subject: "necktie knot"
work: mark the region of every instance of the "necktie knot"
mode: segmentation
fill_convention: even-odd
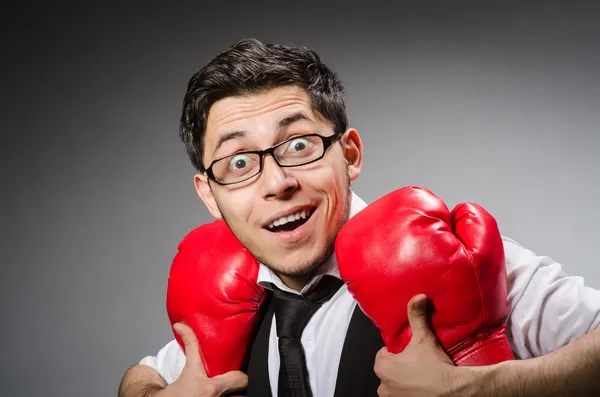
[[[305,296],[301,296],[276,289],[273,292],[275,314],[278,338],[299,338],[311,317],[320,307],[320,306],[331,298],[343,284],[342,280],[325,274],[316,287]]]

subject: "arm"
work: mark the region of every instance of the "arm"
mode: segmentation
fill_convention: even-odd
[[[539,357],[553,352],[578,340],[589,332],[600,328],[600,290],[585,285],[585,280],[578,276],[569,276],[557,262],[546,256],[540,256],[504,236],[504,245],[508,283],[508,302],[509,312],[506,324],[508,338],[515,356],[520,359]]]
[[[144,358],[136,365],[128,369],[120,384],[119,391],[119,397],[151,397],[158,391],[175,382],[181,375],[186,363],[186,357],[176,340],[173,340],[166,345],[154,356],[149,356]]]
[[[583,396],[600,395],[600,328],[588,333],[576,341],[553,352],[540,357],[524,360],[511,361],[488,367],[477,367],[465,368],[472,373],[465,377],[472,382],[470,395],[477,396],[503,397],[518,396],[535,396],[546,397],[563,396],[576,397]]]
[[[513,397],[537,396],[544,397],[572,397],[600,395],[600,330],[591,331],[579,339],[544,356],[523,360],[513,360],[491,366],[473,367],[461,367],[455,366],[439,344],[427,321],[427,298],[419,294],[409,302],[408,309],[409,320],[413,333],[411,341],[403,352],[398,354],[389,353],[385,347],[376,355],[375,372],[382,382],[379,391],[380,396],[401,396],[405,397],[418,396]]]
[[[138,364],[128,369],[120,384],[118,396],[121,397],[149,397],[156,396],[157,392],[165,388],[167,384],[163,378],[153,369],[145,365],[140,365]]]
[[[168,383],[154,368],[161,368],[163,374],[172,374],[173,367],[177,367],[177,361],[178,355],[169,356],[168,349],[163,349],[157,358],[160,363],[152,367],[145,365],[137,365],[130,368],[122,379],[119,389],[119,397],[217,397],[231,392],[243,390],[247,387],[247,376],[239,371],[232,371],[212,378],[208,377],[200,357],[198,341],[191,328],[183,324],[175,324],[174,328],[182,338],[188,356],[182,369],[175,368],[176,378],[172,383]]]
[[[582,277],[570,277],[563,271],[562,266],[548,257],[536,255],[508,238],[504,238],[508,284],[509,316],[507,320],[507,335],[517,360],[487,367],[455,367],[440,347],[435,336],[428,326],[425,310],[418,305],[414,307],[408,306],[410,318],[422,329],[421,335],[414,335],[408,347],[401,354],[393,355],[383,348],[376,360],[376,370],[382,381],[383,395],[415,395],[415,391],[427,391],[432,396],[519,396],[563,396],[568,393],[569,397],[600,395],[600,306],[600,292],[585,285]]]
[[[584,285],[584,278],[568,276],[563,270],[561,265],[547,256],[539,256],[510,239],[504,238],[509,284],[508,300],[510,311],[507,328],[514,354],[523,360],[503,363],[489,368],[474,368],[476,377],[489,381],[485,395],[524,396],[528,395],[551,396],[568,394],[570,397],[600,395],[600,318],[600,291]]]

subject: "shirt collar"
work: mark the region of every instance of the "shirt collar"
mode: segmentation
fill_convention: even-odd
[[[324,275],[329,275],[337,278],[341,278],[339,272],[337,262],[334,254],[331,254],[318,269],[316,274],[310,282],[299,292],[293,290],[284,284],[282,280],[270,269],[262,263],[260,265],[257,280],[258,285],[264,288],[273,289],[274,286],[284,291],[303,295],[307,293],[321,280]],[[352,196],[350,212],[350,219],[368,205],[352,191]]]

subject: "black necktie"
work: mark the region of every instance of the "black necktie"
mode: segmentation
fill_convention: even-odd
[[[322,304],[329,300],[342,285],[343,281],[332,276],[324,275],[313,291],[303,297],[277,289],[273,290],[273,301],[279,345],[280,365],[278,383],[278,397],[308,397],[312,396],[303,348],[301,344],[301,338],[302,332],[312,316]]]

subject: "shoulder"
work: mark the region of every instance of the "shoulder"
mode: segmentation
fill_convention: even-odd
[[[526,248],[515,240],[506,236],[502,236],[502,240],[504,248],[506,268],[509,278],[509,283],[511,277],[516,277],[524,275],[532,275],[541,268],[551,270],[555,275],[568,276],[564,273],[562,265],[548,256],[539,255],[531,250]]]

